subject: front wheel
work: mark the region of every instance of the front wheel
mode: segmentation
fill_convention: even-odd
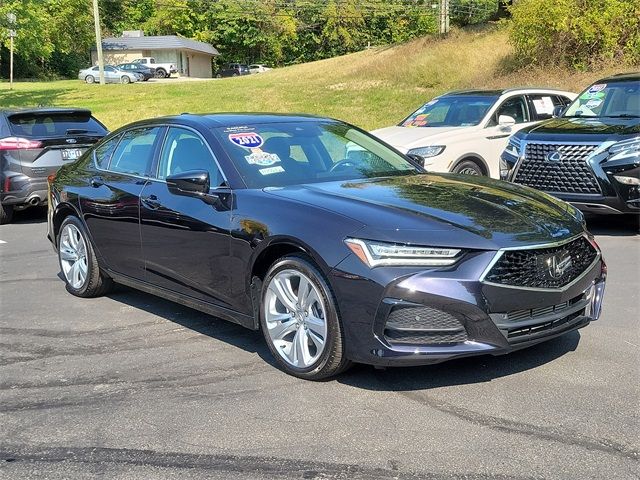
[[[471,160],[464,160],[457,165],[453,170],[453,173],[456,173],[470,175],[483,176],[484,174],[482,169],[475,161]]]
[[[158,78],[165,78],[166,76],[166,72],[162,69],[156,69],[155,73],[155,77]]]
[[[87,84],[91,84],[95,83],[95,77],[91,75],[89,75],[85,77],[85,81]]]
[[[344,338],[334,296],[327,282],[322,274],[309,258],[303,255],[289,255],[274,263],[267,274],[263,285],[260,318],[261,327],[268,346],[280,367],[287,373],[303,379],[318,380],[338,374],[349,366],[350,362],[344,357]]]
[[[111,289],[113,281],[101,272],[93,247],[80,220],[74,216],[69,216],[63,221],[57,239],[59,263],[66,285],[67,291],[76,296],[86,298],[104,295]]]
[[[128,76],[122,76],[121,79],[121,83],[124,84],[128,84],[132,81],[131,80]]]

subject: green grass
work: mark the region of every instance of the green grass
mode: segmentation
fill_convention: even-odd
[[[504,31],[496,28],[487,28],[482,30],[458,31],[443,40],[424,38],[393,47],[382,47],[341,57],[278,69],[262,75],[218,80],[124,85],[87,85],[77,80],[45,82],[17,82],[11,92],[7,83],[0,83],[0,107],[31,106],[37,105],[89,107],[111,130],[138,119],[184,112],[259,111],[312,113],[342,119],[367,129],[371,129],[396,123],[420,105],[436,95],[449,90],[465,88],[493,88],[528,85],[557,87],[578,91],[599,77],[616,72],[614,67],[595,72],[578,73],[564,70],[532,69],[512,71],[512,51]]]

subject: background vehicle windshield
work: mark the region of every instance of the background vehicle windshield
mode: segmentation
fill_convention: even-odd
[[[605,83],[597,83],[591,86],[581,94],[567,109],[562,117],[612,117],[610,118],[640,117],[640,83],[633,81],[622,81],[607,84]]]
[[[411,127],[430,127],[453,126],[471,126],[479,124],[493,104],[494,104],[498,97],[490,96],[464,96],[452,95],[434,99],[424,105],[400,123],[400,126]]]
[[[258,188],[351,179],[357,179],[398,175],[416,174],[418,170],[401,155],[385,146],[369,135],[342,123],[273,123],[216,129],[222,144],[249,188]]]

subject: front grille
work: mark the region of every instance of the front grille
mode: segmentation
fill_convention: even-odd
[[[585,309],[583,309],[572,313],[564,317],[531,325],[524,326],[507,330],[506,334],[508,339],[526,340],[526,337],[537,336],[544,333],[552,333],[552,331],[559,331],[564,326],[569,327],[574,320],[585,316]]]
[[[407,306],[403,305],[394,307],[387,319],[384,332],[385,337],[391,342],[418,344],[438,344],[463,342],[467,340],[467,333],[461,322],[454,316],[444,311],[435,308],[424,306]]]
[[[504,252],[485,277],[485,281],[503,285],[530,288],[560,288],[570,283],[581,275],[595,260],[598,254],[596,250],[584,236],[573,241],[556,247],[524,250],[509,250]]]
[[[524,157],[517,171],[514,182],[552,193],[585,194],[601,194],[601,189],[592,170],[585,159],[596,149],[598,145],[591,145],[569,144],[565,145],[537,143],[527,143]],[[556,151],[560,154],[554,159],[547,159],[547,155],[551,155]]]
[[[509,322],[518,322],[532,320],[554,314],[560,314],[579,301],[583,298],[583,294],[571,300],[550,306],[530,309],[517,310],[511,311],[506,314],[506,320]]]

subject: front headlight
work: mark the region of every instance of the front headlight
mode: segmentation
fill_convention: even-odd
[[[640,137],[635,137],[630,139],[618,142],[611,146],[608,151],[612,157],[607,160],[614,160],[622,159],[627,157],[636,156],[640,153]]]
[[[514,136],[513,136],[509,138],[508,144],[505,150],[505,152],[517,158],[520,154],[520,148],[521,144],[520,139]]]
[[[439,145],[431,146],[422,147],[411,149],[406,153],[409,155],[415,155],[423,158],[424,159],[436,156],[440,154],[445,150],[445,146]]]
[[[370,267],[385,266],[446,266],[454,264],[459,258],[460,249],[420,246],[406,245],[350,238],[346,238],[345,243],[354,254],[364,263]]]

